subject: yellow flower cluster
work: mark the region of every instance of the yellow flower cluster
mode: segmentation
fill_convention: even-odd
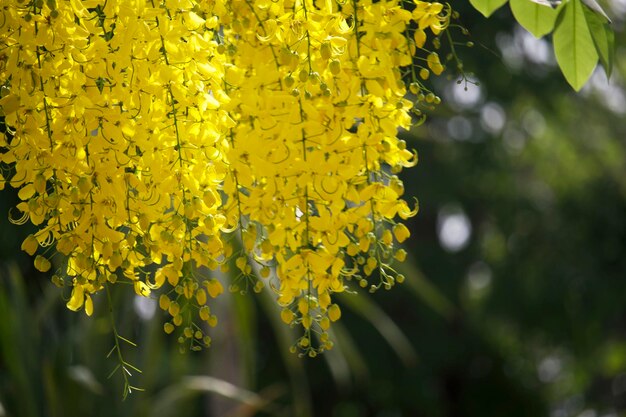
[[[396,174],[416,163],[416,157],[397,136],[398,128],[409,128],[420,103],[438,101],[419,81],[444,70],[437,54],[424,49],[427,29],[436,35],[447,27],[451,11],[439,3],[393,0],[316,1],[312,0],[4,0],[0,10],[0,107],[7,128],[0,140],[0,190],[5,183],[20,190],[15,223],[32,222],[39,230],[24,241],[22,249],[35,256],[35,266],[42,271],[50,270],[52,250],[65,256],[52,282],[72,286],[69,308],[93,313],[92,294],[117,281],[131,282],[136,293],[146,296],[163,286],[158,305],[172,316],[164,331],[181,327],[181,339],[195,348],[211,342],[194,318],[216,325],[206,299],[220,295],[223,285],[202,270],[228,269],[231,260],[237,271],[231,290],[262,289],[266,282],[276,293],[283,321],[304,326],[298,346],[311,355],[333,346],[326,331],[341,314],[331,295],[345,290],[345,280],[353,279],[372,290],[403,280],[391,267],[393,259],[403,260],[405,252],[396,246],[410,235],[407,228],[394,220],[416,214],[402,198],[403,186]],[[417,99],[407,100],[407,83]],[[380,279],[369,282],[376,270]]]

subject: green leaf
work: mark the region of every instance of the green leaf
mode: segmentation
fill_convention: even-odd
[[[349,331],[340,320],[334,323],[328,331],[331,336],[331,340],[335,340],[336,344],[334,348],[324,353],[324,357],[328,356],[339,355],[343,356],[348,365],[352,377],[352,381],[358,381],[368,379],[368,363],[359,349],[361,348],[353,339]],[[335,377],[335,381],[340,385],[342,381]],[[331,371],[334,375],[335,372],[331,367]]]
[[[264,411],[264,415],[278,415],[278,410],[274,400],[283,394],[280,388],[276,389],[266,388],[263,394],[254,392],[235,385],[225,380],[209,376],[187,376],[179,382],[168,387],[161,391],[153,403],[150,415],[162,417],[177,416],[181,415],[181,404],[190,403],[202,393],[211,393],[240,404],[241,409],[235,408],[235,412],[228,415],[256,415]],[[245,408],[245,413],[240,410]]]
[[[453,319],[456,313],[456,308],[446,296],[424,276],[421,270],[416,266],[414,262],[406,262],[402,267],[406,272],[406,285],[414,294],[434,311],[449,320]]]
[[[354,295],[345,293],[339,293],[337,297],[341,300],[342,304],[361,316],[372,324],[375,328],[383,337],[407,367],[415,364],[417,360],[417,354],[411,343],[407,337],[403,332],[383,310],[365,294]]]
[[[486,17],[489,17],[492,13],[503,5],[508,1],[506,0],[470,0],[470,2],[474,7],[476,9]]]
[[[598,56],[608,78],[610,78],[614,61],[614,52],[615,47],[614,42],[614,32],[602,17],[589,8],[583,8],[586,19]]]
[[[532,2],[531,0],[510,0],[510,7],[514,16],[518,23],[534,36],[538,39],[551,32],[554,27],[558,14],[558,10]]]
[[[567,81],[576,91],[580,90],[590,77],[598,61],[598,56],[585,16],[582,4],[580,0],[570,0],[564,7],[557,20],[556,27],[553,38],[555,53],[558,64]]]
[[[611,20],[607,14],[604,10],[598,3],[596,0],[582,0],[583,4],[585,5],[585,9],[589,9],[591,10],[596,14],[602,17],[606,23],[611,23]]]

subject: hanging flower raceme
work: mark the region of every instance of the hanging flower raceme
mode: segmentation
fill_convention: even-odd
[[[211,270],[234,268],[230,290],[261,289],[267,284],[275,292],[284,322],[305,328],[295,348],[312,355],[332,346],[327,330],[342,314],[332,295],[345,290],[350,280],[373,291],[403,281],[391,264],[406,257],[399,245],[410,233],[399,221],[416,213],[402,197],[404,187],[396,174],[416,163],[416,157],[397,136],[399,128],[408,129],[423,105],[439,101],[420,81],[444,70],[436,52],[424,49],[427,37],[446,30],[450,17],[450,8],[438,3],[397,1],[228,0],[200,1],[90,0],[9,0],[3,3],[0,32],[0,104],[6,128],[0,140],[0,190],[7,184],[19,190],[20,202],[10,217],[17,225],[30,222],[39,228],[21,247],[35,258],[35,266],[43,272],[55,267],[53,283],[70,288],[68,308],[93,313],[93,294],[122,280],[132,284],[136,293],[145,297],[158,290],[159,306],[170,314],[165,332],[181,328],[181,340],[194,349],[210,343],[198,321],[217,324],[206,301],[222,293],[222,284],[211,274]]]

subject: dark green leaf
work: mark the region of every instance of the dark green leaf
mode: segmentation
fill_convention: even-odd
[[[614,61],[614,51],[615,47],[614,42],[614,32],[601,16],[590,9],[585,7],[583,8],[585,16],[594,44],[602,65],[609,79],[611,74]]]
[[[360,315],[365,319],[370,322],[389,344],[406,366],[410,366],[417,361],[417,355],[407,336],[402,331],[384,311],[365,294],[359,294],[357,297],[349,294],[340,293],[339,298],[344,305]]]

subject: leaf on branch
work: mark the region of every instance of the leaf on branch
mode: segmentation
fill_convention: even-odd
[[[538,39],[549,33],[553,30],[558,14],[558,10],[542,6],[539,0],[510,0],[510,8],[515,18],[521,26]]]
[[[551,8],[555,9],[563,2],[559,0],[530,0],[530,1],[539,5],[551,7]]]
[[[474,7],[476,9],[486,17],[488,17],[499,8],[505,4],[508,0],[470,0],[470,2]]]
[[[556,58],[559,66],[569,84],[578,92],[587,81],[591,75],[598,61],[598,55],[585,16],[581,0],[570,0],[563,8],[557,20],[556,27],[553,39]]]
[[[598,4],[596,0],[582,0],[582,3],[585,4],[586,8],[584,9],[588,9],[587,8],[591,10],[597,15],[601,16],[605,19],[607,23],[611,23],[611,20],[606,13],[602,7]]]
[[[610,27],[597,13],[588,8],[583,8],[585,16],[597,53],[599,56],[600,62],[604,69],[608,79],[611,75],[614,61],[615,45],[615,38],[613,30]]]

